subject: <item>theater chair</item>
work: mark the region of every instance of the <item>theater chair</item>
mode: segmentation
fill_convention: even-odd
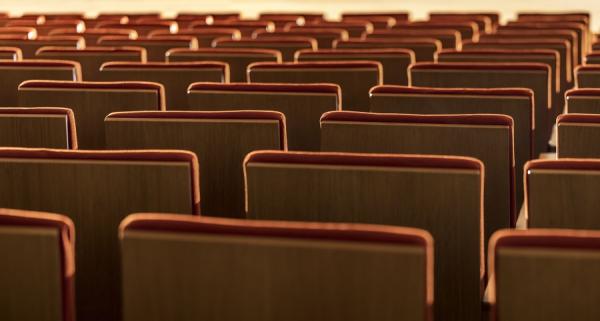
[[[19,105],[32,107],[45,106],[66,106],[73,110],[78,128],[78,146],[83,149],[105,149],[104,119],[109,113],[117,111],[144,110],[165,110],[164,89],[160,84],[145,82],[75,82],[53,81],[39,81],[34,80],[24,82],[19,86],[18,93]]]
[[[139,37],[147,37],[150,32],[157,30],[166,30],[172,33],[177,33],[178,29],[177,23],[172,21],[163,21],[155,20],[151,22],[129,22],[125,24],[116,23],[112,21],[102,22],[97,24],[95,28],[110,28],[108,29],[119,28],[132,29],[136,31]]]
[[[36,53],[36,59],[54,59],[76,61],[81,65],[82,71],[82,79],[88,81],[97,81],[101,79],[99,70],[102,64],[111,61],[121,61],[146,62],[146,49],[138,47],[87,47],[83,49],[77,49],[66,47],[41,47]]]
[[[520,29],[538,30],[545,29],[557,29],[568,30],[573,31],[577,33],[578,43],[580,47],[578,51],[581,55],[587,54],[589,46],[588,35],[588,27],[582,23],[560,22],[538,22],[516,21],[509,21],[506,25],[507,28]],[[577,58],[577,62],[581,62],[581,56]]]
[[[484,274],[483,255],[483,164],[475,159],[462,157],[335,153],[304,153],[257,151],[248,155],[245,161],[246,193],[246,204],[249,218],[263,220],[341,222],[379,224],[423,228],[431,233],[435,240],[435,315],[444,316],[444,320],[480,320],[481,314],[482,283]]]
[[[32,147],[43,148],[74,149],[78,148],[75,120],[72,110],[65,108],[0,108],[0,146],[9,147]]]
[[[392,29],[398,28],[403,29],[428,29],[432,28],[445,29],[449,29],[458,31],[461,35],[461,39],[465,41],[469,40],[475,42],[479,41],[479,29],[477,23],[473,22],[456,21],[436,20],[431,21],[417,21],[404,24],[399,24]]]
[[[585,31],[582,36],[580,26],[576,25],[566,24],[509,24],[504,26],[499,27],[498,33],[523,34],[534,34],[543,35],[548,38],[552,38],[553,34],[555,38],[568,39],[572,46],[572,49],[574,53],[573,62],[581,65],[583,56],[589,52],[589,46],[590,42],[587,35],[588,31]]]
[[[211,48],[214,40],[218,38],[237,40],[241,39],[241,34],[239,30],[231,28],[219,28],[221,29],[211,28],[204,29],[200,28],[194,29],[188,29],[180,30],[173,36],[191,36],[196,38],[199,48]],[[157,30],[149,33],[148,38],[153,39],[151,38],[173,35],[169,31],[165,30]]]
[[[372,24],[374,30],[383,30],[391,28],[397,23],[396,19],[390,16],[367,16],[362,18],[354,17],[350,17],[342,18],[342,22],[366,21]]]
[[[596,285],[600,266],[600,233],[596,231],[582,231],[558,229],[536,229],[525,231],[499,231],[490,242],[489,257],[492,258],[490,262],[490,274],[494,275],[491,281],[492,318],[499,321],[524,320],[538,321],[555,320],[596,320],[600,318],[600,308],[597,303],[600,291]]]
[[[315,39],[306,37],[285,37],[277,38],[256,39],[243,39],[239,40],[223,39],[218,39],[214,40],[213,47],[218,48],[242,48],[278,50],[282,55],[282,60],[285,62],[293,62],[295,52],[299,50],[307,49],[312,51],[317,49],[317,43]]]
[[[119,112],[110,114],[105,120],[107,149],[179,149],[192,151],[198,156],[200,164],[201,188],[203,199],[201,211],[202,215],[245,218],[243,172],[242,165],[244,158],[249,152],[262,149],[277,150],[287,150],[285,122],[285,117],[282,113],[267,111],[228,111],[212,112],[190,111]]]
[[[16,37],[24,39],[30,39],[28,40],[35,39],[38,35],[36,29],[32,27],[0,27],[0,35],[5,38]]]
[[[273,83],[231,84],[195,83],[188,88],[188,103],[190,110],[255,110],[260,109],[277,111],[285,114],[289,150],[307,150],[318,151],[320,147],[320,133],[319,120],[322,114],[329,111],[340,110],[342,101],[340,87],[332,84],[287,84]]]
[[[134,21],[140,19],[148,19],[161,20],[161,12],[121,12],[117,13],[111,12],[101,12],[97,15],[96,19],[101,20],[123,20],[123,18],[126,18],[123,23],[127,23],[129,21]]]
[[[0,61],[0,106],[5,107],[12,107],[19,106],[17,96],[17,89],[22,82],[31,79],[58,80],[77,81],[81,81],[81,68],[78,62],[52,60],[28,60],[24,61]],[[49,105],[40,105],[44,107]]]
[[[500,229],[514,227],[516,222],[515,191],[515,179],[513,119],[506,115],[491,114],[427,115],[388,114],[348,112],[328,112],[321,117],[321,150],[331,152],[377,153],[390,154],[421,154],[466,156],[478,159],[485,165],[484,212],[484,240],[485,246],[492,233]]]
[[[395,85],[408,85],[408,66],[415,62],[414,54],[411,50],[405,49],[326,49],[317,51],[309,50],[301,50],[296,53],[296,61],[302,62],[321,61],[351,61],[358,60],[363,61],[367,60],[380,62],[383,69],[383,83]]]
[[[429,12],[429,21],[460,21],[473,22],[477,23],[480,34],[490,34],[495,32],[499,24],[499,14],[494,12],[470,12],[466,13],[456,12]]]
[[[484,39],[478,43],[463,43],[463,51],[480,50],[497,50],[501,49],[506,50],[536,50],[541,49],[559,51],[560,57],[561,75],[565,75],[561,79],[561,88],[568,89],[573,86],[573,61],[569,43],[567,40],[553,39],[541,39],[537,40],[531,39],[520,39],[502,40]]]
[[[306,21],[302,16],[294,14],[287,14],[283,15],[271,15],[267,18],[263,18],[259,17],[258,20],[261,21],[270,22],[274,24],[276,30],[282,30],[287,25],[292,23],[296,25],[304,25]]]
[[[600,150],[596,143],[600,137],[600,115],[596,114],[562,114],[557,119],[557,158],[600,158]]]
[[[319,12],[297,12],[299,11],[291,12],[275,12],[269,11],[271,12],[261,12],[259,15],[259,20],[268,21],[274,18],[291,17],[300,17],[304,19],[304,21],[313,22],[321,21],[325,20],[324,14]]]
[[[206,24],[206,22],[202,21],[198,21],[190,24],[188,28],[192,30],[197,29],[221,29],[226,28],[231,29],[235,29],[240,31],[242,38],[250,38],[255,31],[260,30],[264,30],[268,32],[271,32],[275,30],[275,26],[274,23],[267,21],[254,21],[234,20],[229,21],[216,21],[211,25]]]
[[[554,50],[542,49],[535,49],[531,50],[519,49],[512,50],[502,49],[482,49],[480,50],[456,51],[442,51],[437,53],[437,62],[474,62],[529,63],[537,63],[549,65],[552,79],[551,90],[553,97],[553,108],[554,114],[551,119],[553,120],[559,114],[563,112],[564,106],[564,94],[566,89],[560,86],[567,81],[560,69],[560,57],[558,52]]]
[[[521,88],[503,89],[449,88],[400,87],[398,86],[378,86],[370,90],[370,111],[378,113],[420,114],[425,115],[470,114],[502,114],[513,118],[515,168],[516,202],[517,210],[521,205],[523,201],[523,185],[521,181],[523,174],[523,167],[528,160],[535,158],[533,142],[535,126],[534,109],[534,96],[532,90]]]
[[[87,29],[82,32],[74,32],[70,30],[62,29],[56,29],[49,32],[49,36],[79,36],[84,38],[87,46],[93,46],[97,45],[98,39],[105,36],[112,36],[125,37],[128,39],[135,39],[139,36],[136,31],[132,29],[118,28],[105,28],[101,29]]]
[[[73,223],[68,217],[61,215],[48,213],[0,208],[0,254],[3,259],[0,268],[0,284],[2,285],[0,319],[7,321],[37,320],[46,321],[75,321],[74,283],[75,273],[75,233]],[[425,254],[431,253],[423,252],[421,258]],[[432,240],[423,238],[427,242]]]
[[[165,214],[135,214],[127,217],[120,226],[122,257],[124,305],[124,321],[143,320],[184,319],[232,321],[237,320],[312,320],[316,321],[381,320],[431,320],[433,300],[433,240],[427,231],[413,228],[354,224],[311,223],[235,220]]]
[[[0,38],[0,47],[18,47],[22,52],[22,57],[25,59],[35,59],[35,52],[42,47],[49,46],[68,47],[76,49],[80,49],[85,48],[85,41],[83,37],[75,36],[40,36],[35,39],[7,38]]]
[[[6,24],[7,27],[31,27],[35,28],[38,35],[43,36],[47,36],[52,31],[56,29],[67,29],[73,32],[85,31],[85,24],[83,20],[75,19],[69,19],[67,20],[52,20],[46,21],[42,24],[37,23],[34,21],[16,21]]]
[[[247,82],[246,70],[249,65],[256,62],[271,62],[280,63],[282,60],[280,51],[265,49],[224,48],[206,48],[198,49],[176,48],[167,51],[166,56],[167,62],[180,62],[203,61],[218,61],[228,64],[230,69],[230,82],[235,83],[239,82],[243,83]]]
[[[363,34],[363,39],[388,39],[393,40],[410,39],[431,38],[440,41],[442,49],[462,49],[462,40],[458,31],[451,29],[394,29],[392,30],[377,30],[370,34]]]
[[[253,33],[252,38],[259,39],[279,38],[286,37],[306,37],[315,39],[317,42],[317,48],[322,49],[331,49],[335,40],[348,40],[349,36],[347,31],[343,29],[331,28],[307,27],[300,28],[296,28],[285,31],[267,32],[263,30],[259,30]]]
[[[22,52],[19,48],[15,47],[0,47],[0,60],[18,61],[22,60]]]
[[[595,65],[600,64],[600,52],[593,52],[585,56],[584,63],[584,64],[589,65]]]
[[[535,160],[525,164],[525,174],[526,209],[528,216],[528,227],[533,228],[562,228],[585,229],[598,229],[600,225],[600,220],[597,214],[597,210],[600,203],[596,193],[600,185],[599,177],[600,159],[585,159],[565,158],[556,160]],[[568,144],[564,140],[562,144]]]
[[[575,88],[596,88],[600,87],[600,66],[594,65],[584,65],[578,66],[575,70]]]
[[[342,20],[355,19],[368,19],[376,17],[391,17],[395,19],[397,23],[406,22],[410,20],[410,13],[401,11],[382,11],[378,12],[343,12],[341,16]]]
[[[169,63],[163,62],[140,63],[116,62],[109,62],[102,65],[100,69],[102,79],[110,81],[149,81],[161,83],[165,88],[167,109],[173,110],[186,109],[187,103],[186,94],[188,86],[194,82],[200,81],[224,83],[229,82],[229,68],[227,64],[219,62],[173,62]]]
[[[366,21],[317,21],[315,22],[308,22],[303,26],[298,26],[294,24],[289,24],[284,27],[284,31],[297,29],[298,28],[302,29],[308,27],[314,28],[337,29],[342,29],[348,32],[349,37],[354,38],[359,38],[364,33],[370,33],[374,30],[373,26],[370,22]]]
[[[566,92],[565,96],[566,104],[565,108],[565,112],[570,113],[595,114],[600,114],[600,89],[590,88],[586,88],[582,89],[572,89]]]
[[[558,29],[512,29],[508,28],[503,28],[494,34],[484,36],[479,40],[484,39],[484,41],[500,40],[523,39],[536,40],[545,39],[558,40],[556,39],[566,40],[570,43],[572,60],[572,65],[581,64],[578,60],[580,55],[579,50],[578,38],[576,33],[570,30]]]
[[[416,62],[430,62],[434,61],[434,57],[436,52],[442,49],[441,41],[431,38],[396,38],[392,39],[378,38],[370,38],[362,40],[334,41],[334,48],[339,49],[380,49],[384,48],[401,49],[406,49],[414,51]]]
[[[191,36],[169,35],[171,36],[155,36],[152,38],[146,38],[128,39],[127,37],[119,36],[105,36],[98,39],[98,44],[104,46],[112,46],[116,47],[131,46],[144,48],[147,52],[147,60],[154,62],[165,62],[165,55],[168,50],[175,48],[181,48],[198,49],[198,44],[196,38]]]
[[[309,62],[287,63],[280,64],[274,63],[257,63],[251,64],[248,68],[248,78],[250,82],[265,83],[334,83],[341,87],[343,99],[343,109],[347,110],[368,111],[368,90],[374,86],[382,84],[383,79],[382,64],[374,61],[358,61],[334,62]]]
[[[45,149],[0,148],[0,207],[56,212],[63,213],[73,221],[77,230],[77,243],[76,256],[77,276],[75,282],[77,320],[119,320],[121,316],[121,284],[117,231],[118,224],[128,213],[144,211],[171,212],[185,214],[198,214],[199,202],[198,163],[194,153],[180,151],[72,151]],[[38,310],[29,306],[30,311]]]
[[[534,92],[535,130],[535,155],[546,151],[552,126],[551,119],[554,114],[552,108],[552,94],[551,87],[552,83],[550,66],[537,63],[439,63],[435,64],[427,63],[414,64],[409,70],[411,79],[411,86],[451,88],[528,88]]]

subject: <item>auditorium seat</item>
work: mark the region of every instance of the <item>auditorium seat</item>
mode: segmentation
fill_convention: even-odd
[[[161,19],[161,12],[100,12],[96,17],[96,19],[101,20],[115,20],[120,21],[124,24],[130,21],[133,21],[139,19],[143,19],[148,18],[157,20]]]
[[[104,28],[102,29],[87,29],[82,32],[74,32],[70,30],[62,29],[56,29],[49,32],[49,36],[79,36],[84,38],[87,46],[96,46],[99,38],[106,36],[116,36],[125,37],[128,39],[135,39],[139,36],[136,31],[132,29],[118,28]]]
[[[339,153],[304,153],[257,151],[248,155],[245,161],[246,193],[246,205],[249,218],[264,220],[311,221],[379,224],[422,228],[429,231],[435,239],[435,315],[444,316],[444,320],[480,320],[481,288],[484,274],[482,228],[483,166],[481,162],[472,158],[444,156],[421,156]]]
[[[390,154],[421,154],[466,156],[481,160],[485,168],[484,209],[484,240],[485,246],[492,233],[500,229],[514,227],[516,222],[515,191],[515,175],[513,125],[513,119],[507,115],[491,114],[419,115],[347,112],[326,112],[321,119],[321,151],[333,152],[377,153]]]
[[[34,40],[11,38],[0,38],[0,46],[5,47],[16,47],[21,49],[23,59],[35,59],[35,54],[40,47],[50,46],[69,47],[77,49],[85,48],[85,42],[84,38],[77,36],[76,37],[70,36],[39,36]]]
[[[17,89],[22,82],[31,79],[56,80],[77,81],[81,81],[81,68],[78,62],[54,60],[28,60],[24,61],[0,61],[0,106],[5,107],[9,107],[22,106],[18,104]]]
[[[82,80],[89,81],[97,81],[101,79],[99,70],[101,65],[106,62],[113,61],[121,61],[146,62],[146,49],[138,47],[87,47],[83,49],[76,49],[68,47],[41,47],[36,54],[36,59],[54,59],[76,61],[81,65],[82,73]]]
[[[391,39],[379,38],[369,38],[368,39],[341,41],[339,40],[334,42],[334,48],[339,49],[379,49],[383,48],[402,49],[412,50],[415,53],[415,62],[430,62],[434,61],[434,57],[436,52],[442,49],[442,45],[440,41],[432,38],[395,38]]]
[[[509,27],[502,26],[495,34],[483,36],[482,39],[495,39],[499,40],[506,39],[533,39],[537,40],[544,39],[555,39],[567,40],[570,44],[571,49],[572,65],[575,66],[578,61],[579,55],[580,57],[578,39],[577,35],[574,31],[561,29],[513,29]]]
[[[239,30],[243,38],[250,38],[255,31],[260,30],[265,30],[271,32],[275,30],[275,26],[272,22],[264,21],[260,21],[229,20],[225,21],[216,21],[211,25],[206,24],[206,22],[195,22],[189,25],[188,29],[221,29],[226,28]]]
[[[518,89],[512,88],[505,89],[451,88],[434,88],[387,86],[378,86],[370,90],[370,111],[377,113],[388,113],[434,115],[459,114],[503,114],[512,118],[514,127],[514,141],[516,200],[517,209],[521,206],[523,199],[523,186],[521,182],[523,175],[523,167],[527,161],[534,158],[534,132],[535,128],[534,107],[534,95],[532,90],[522,88]]]
[[[586,55],[584,60],[584,64],[589,65],[595,65],[600,64],[600,52],[591,52],[590,54]]]
[[[363,39],[393,39],[430,38],[439,40],[443,49],[462,49],[462,42],[460,34],[458,31],[450,29],[394,29],[392,30],[377,30],[370,34],[364,34]]]
[[[597,192],[600,187],[600,160],[594,159],[563,158],[556,160],[534,160],[526,164],[525,173],[526,206],[528,217],[528,228],[562,228],[585,229],[600,229],[600,221],[597,210],[600,205],[600,200],[597,196]]]
[[[175,36],[191,36],[196,38],[199,48],[211,48],[214,40],[218,38],[223,38],[235,40],[239,40],[241,38],[241,34],[239,30],[231,28],[206,28],[208,29],[200,28],[190,29],[179,30]],[[163,30],[157,30],[149,33],[148,38],[152,38],[164,36],[172,35],[169,31]]]
[[[377,85],[381,85],[383,80],[382,65],[374,61],[349,61],[341,62],[309,62],[287,63],[282,64],[263,62],[251,64],[248,68],[248,77],[250,82],[263,83],[332,83],[337,84],[341,87],[342,93],[343,109],[347,110],[368,111],[369,97],[368,92],[370,88]]]
[[[414,54],[411,50],[405,49],[326,49],[317,51],[309,50],[301,50],[296,53],[296,61],[302,62],[321,61],[338,61],[369,60],[381,63],[383,70],[383,84],[402,85],[408,85],[408,66],[415,62]]]
[[[325,20],[324,14],[320,12],[302,12],[298,11],[290,12],[291,11],[281,12],[270,11],[268,12],[261,12],[258,19],[268,21],[273,18],[283,17],[287,16],[302,17],[305,21],[312,22],[320,21]]]
[[[135,39],[129,39],[128,37],[120,36],[104,36],[98,39],[98,44],[102,46],[108,46],[119,47],[130,46],[141,47],[145,49],[147,53],[147,60],[153,62],[165,62],[165,55],[168,50],[175,48],[181,48],[198,49],[198,44],[196,38],[191,36],[169,35],[171,36],[164,35],[166,36],[155,36],[151,38],[142,37]]]
[[[383,30],[391,28],[397,23],[396,19],[390,16],[367,16],[363,17],[343,17],[342,22],[365,21],[366,21],[372,24],[374,30]]]
[[[349,36],[347,31],[343,29],[331,28],[307,27],[303,27],[301,28],[296,28],[285,31],[267,32],[263,30],[259,30],[253,33],[252,37],[258,39],[263,39],[287,37],[307,37],[315,39],[317,42],[317,48],[322,49],[329,49],[333,48],[333,42],[338,39],[343,40],[347,40]]]
[[[213,41],[213,47],[218,48],[241,48],[277,50],[281,52],[283,62],[294,62],[294,55],[296,51],[304,49],[315,50],[317,49],[317,43],[314,38],[304,37],[282,37],[278,38],[274,37],[272,38],[263,38],[259,39],[243,38],[241,40],[223,39],[218,38]]]
[[[575,77],[576,75],[575,84],[575,88],[596,88],[600,87],[600,66],[596,65],[584,65],[578,66],[575,70]]]
[[[429,15],[429,21],[457,21],[474,22],[478,25],[478,29],[480,34],[489,34],[494,33],[499,23],[499,17],[497,13],[473,12],[469,13],[453,12],[430,12]]]
[[[366,21],[317,21],[315,22],[308,22],[303,26],[298,26],[291,24],[287,25],[284,29],[284,31],[291,30],[298,28],[302,29],[308,27],[316,28],[337,29],[342,29],[348,32],[349,37],[354,38],[359,38],[364,33],[371,33],[373,30],[373,26],[370,22]]]
[[[554,50],[542,49],[535,49],[531,50],[519,49],[512,50],[502,49],[483,49],[479,50],[457,51],[442,51],[437,53],[437,62],[492,62],[511,63],[515,62],[520,63],[540,63],[550,66],[550,76],[552,80],[550,88],[553,96],[553,107],[554,114],[550,120],[554,120],[557,115],[563,112],[564,104],[564,95],[565,89],[560,86],[566,83],[566,77],[561,73],[560,66],[560,57],[558,52]]]
[[[73,110],[78,128],[78,146],[83,149],[105,149],[104,119],[109,113],[117,111],[144,110],[164,110],[164,89],[160,84],[144,82],[75,82],[53,81],[39,81],[34,80],[24,82],[19,86],[18,95],[19,105],[32,107],[47,106],[67,107]]]
[[[69,19],[67,20],[52,20],[46,21],[42,24],[35,23],[35,21],[17,21],[9,23],[5,26],[9,27],[13,26],[30,27],[34,27],[38,35],[43,36],[47,36],[52,30],[59,29],[68,29],[71,31],[76,32],[85,30],[85,24],[82,20],[76,19]]]
[[[410,21],[410,13],[407,11],[388,11],[370,12],[366,12],[362,11],[360,12],[344,12],[340,15],[342,19],[361,19],[365,18],[367,19],[373,17],[391,17],[395,19],[397,23]]]
[[[7,147],[32,147],[43,148],[74,149],[78,148],[75,119],[71,109],[63,108],[52,108],[45,107],[41,108],[0,108],[0,146]]]
[[[565,108],[565,112],[570,113],[595,114],[600,114],[600,89],[590,88],[586,88],[580,89],[572,89],[566,92],[565,96],[566,104]]]
[[[469,40],[475,42],[479,41],[479,29],[477,23],[473,22],[463,21],[433,20],[428,21],[416,21],[408,23],[404,25],[398,24],[398,28],[405,28],[409,25],[409,28],[424,29],[434,28],[449,29],[457,30],[461,35],[461,37],[464,41]],[[393,29],[397,27],[395,26]]]
[[[188,150],[196,154],[200,164],[201,189],[203,198],[201,209],[202,215],[245,218],[243,172],[242,165],[244,157],[250,152],[263,149],[274,150],[287,150],[285,122],[285,117],[281,113],[269,111],[222,111],[216,112],[188,111],[120,112],[109,114],[105,120],[106,139],[107,149],[177,149]]]
[[[157,30],[167,30],[173,33],[177,33],[178,29],[178,26],[176,22],[168,21],[160,21],[156,20],[152,22],[141,22],[137,23],[131,21],[125,24],[117,23],[111,21],[99,23],[96,26],[96,28],[119,28],[132,29],[136,31],[139,37],[147,37],[150,32]]]
[[[596,143],[600,140],[600,114],[562,114],[557,119],[557,158],[600,158],[600,145]]]
[[[552,98],[550,71],[550,66],[537,63],[439,63],[435,64],[427,63],[421,63],[410,66],[411,86],[450,88],[527,88],[533,90],[534,94],[535,128],[535,149],[536,155],[546,151],[553,121]]]
[[[198,163],[195,154],[183,151],[73,151],[46,149],[0,148],[0,207],[62,213],[74,221],[77,232],[76,264],[77,274],[75,282],[77,320],[119,320],[121,315],[121,285],[117,230],[119,222],[128,214],[134,212],[169,212],[185,214],[198,214],[199,202]],[[38,308],[29,307],[33,312]]]
[[[0,208],[0,255],[2,259],[0,266],[0,284],[2,284],[0,318],[4,321],[21,321],[28,320],[51,321],[75,321],[74,283],[75,273],[75,233],[73,223],[68,217],[58,214]],[[426,251],[431,241],[424,232],[411,234],[408,230],[402,235],[397,235],[400,242],[403,236],[414,235],[414,245],[417,249],[420,244]],[[424,254],[432,255],[423,251],[420,255],[422,260]]]
[[[230,75],[230,82],[247,82],[246,70],[249,65],[256,62],[282,62],[281,52],[275,50],[263,49],[229,48],[204,48],[198,49],[176,48],[167,51],[166,56],[167,62],[215,61],[226,63],[229,65]]]
[[[581,231],[560,229],[535,229],[526,231],[502,231],[495,235],[491,243],[490,254],[493,258],[490,270],[495,276],[491,281],[492,294],[491,295],[495,320],[501,321],[522,320],[538,321],[555,320],[596,320],[600,318],[600,308],[597,303],[597,299],[600,295],[600,289],[596,286],[600,267],[600,233],[596,231]]]
[[[507,28],[518,29],[532,29],[536,30],[545,29],[557,29],[568,30],[573,31],[577,33],[578,43],[580,47],[578,51],[581,55],[586,55],[590,44],[588,41],[588,32],[587,27],[583,24],[579,23],[561,22],[560,21],[556,22],[548,21],[550,22],[538,22],[516,21],[510,21],[506,24]],[[579,64],[581,61],[582,56],[578,56],[580,57],[575,57],[575,61]]]
[[[274,24],[275,30],[283,30],[286,25],[292,23],[296,25],[304,25],[306,21],[301,15],[293,14],[274,15],[272,14],[265,18],[259,16],[257,20],[261,21],[270,22]]]
[[[0,47],[0,60],[7,60],[18,61],[22,60],[22,52],[19,48],[13,47]]]
[[[187,104],[186,94],[187,88],[191,83],[201,81],[225,83],[229,82],[229,68],[227,64],[218,62],[173,62],[169,63],[163,62],[140,63],[116,62],[109,62],[102,65],[100,69],[103,80],[116,81],[149,81],[161,83],[165,87],[166,99],[166,105],[169,110],[185,109]]]
[[[285,115],[286,121],[288,144],[290,150],[305,150],[318,151],[320,147],[320,133],[319,120],[322,114],[329,111],[340,110],[342,101],[340,87],[332,84],[287,84],[273,83],[265,84],[261,83],[239,84],[193,83],[188,90],[188,101],[189,109],[206,111],[215,110],[272,110],[281,112]]]
[[[122,257],[124,305],[124,321],[142,320],[157,321],[168,315],[172,319],[216,320],[229,321],[238,320],[343,321],[386,320],[431,320],[433,300],[433,241],[430,234],[423,230],[413,228],[356,224],[306,223],[221,219],[164,214],[134,214],[124,219],[119,230]]]
[[[570,48],[570,44],[567,40],[553,39],[541,39],[537,40],[531,39],[513,39],[497,40],[484,38],[479,43],[463,43],[463,51],[478,50],[500,49],[509,50],[533,50],[542,49],[559,51],[560,57],[561,74],[565,75],[566,77],[561,84],[561,88],[567,89],[573,86],[573,71],[574,67]]]
[[[233,20],[237,20],[241,17],[239,12],[220,12],[180,12],[176,15],[174,19],[178,24],[180,29],[187,29],[191,23],[198,21],[212,22],[217,21]]]
[[[13,36],[16,37],[21,37],[25,39],[29,39],[31,40],[37,38],[38,35],[36,29],[32,27],[0,27],[0,35],[5,38],[9,38]]]

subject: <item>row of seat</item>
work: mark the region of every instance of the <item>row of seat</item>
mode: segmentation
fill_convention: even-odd
[[[74,264],[65,264],[72,280],[74,265],[77,269],[76,298],[79,320],[155,320],[203,316],[221,319],[258,318],[336,319],[395,318],[420,319],[481,320],[483,288],[500,289],[489,296],[490,303],[509,302],[507,309],[498,304],[500,316],[525,313],[534,321],[540,315],[517,305],[511,294],[536,275],[533,270],[522,278],[497,278],[504,264],[543,243],[543,254],[558,243],[544,241],[553,237],[569,245],[570,236],[588,237],[587,232],[535,230],[539,228],[595,229],[593,190],[596,182],[583,174],[598,170],[598,160],[529,161],[545,150],[556,116],[561,113],[566,91],[569,111],[597,105],[594,88],[568,91],[572,86],[595,87],[594,67],[579,66],[589,49],[589,16],[579,15],[548,23],[549,16],[521,16],[519,22],[500,27],[492,15],[441,15],[420,23],[385,15],[349,16],[337,23],[310,16],[272,16],[258,21],[218,19],[191,15],[173,22],[156,16],[116,17],[94,23],[105,30],[134,30],[112,35],[97,31],[91,34],[100,45],[137,45],[145,48],[85,48],[78,35],[31,36],[24,45],[66,37],[81,44],[81,49],[66,48],[4,49],[9,60],[0,64],[7,113],[0,113],[10,140],[17,146],[63,142],[59,149],[0,148],[0,206],[68,214],[77,226],[78,240]],[[589,150],[579,143],[593,117],[573,114],[559,118],[559,156],[584,157]],[[371,237],[393,226],[409,226],[423,230],[396,229],[394,240],[405,240],[402,250],[376,246]],[[121,257],[116,228],[130,212],[172,213],[243,218],[247,221],[160,215],[125,219],[121,226]],[[201,49],[199,38],[192,34],[225,29],[227,39],[211,38],[210,46],[243,47]],[[524,253],[503,252],[504,235],[515,239],[532,238]],[[356,230],[364,244],[324,244],[348,240],[334,237],[339,229]],[[517,226],[519,204],[526,201],[522,227],[534,228],[527,232],[503,231]],[[539,291],[524,299],[547,304],[558,293]],[[268,222],[273,221],[343,222],[351,225],[331,226]],[[555,305],[555,315],[566,313],[585,315],[572,305]],[[355,273],[372,268],[374,264],[377,269],[358,282]],[[316,267],[327,282],[304,273]],[[34,28],[7,18],[10,28]],[[328,40],[306,37],[327,29]],[[73,312],[64,306],[62,319],[72,319]],[[77,62],[40,60],[45,55]],[[360,227],[353,223],[380,224],[388,227]],[[422,37],[433,28],[441,38]],[[343,258],[340,247],[359,256]],[[319,49],[319,43],[330,41],[332,49]],[[303,302],[321,309],[307,309],[293,302]],[[402,305],[391,295],[401,289]],[[571,287],[576,291],[588,291],[585,284]],[[107,82],[88,82],[88,74]],[[413,34],[421,36],[398,39],[396,35]],[[560,259],[563,252],[552,252],[551,259]],[[400,259],[383,259],[393,251]],[[39,60],[18,60],[31,54]],[[198,276],[198,265],[208,270]],[[325,252],[309,254],[324,246]],[[59,19],[48,28],[62,25]]]

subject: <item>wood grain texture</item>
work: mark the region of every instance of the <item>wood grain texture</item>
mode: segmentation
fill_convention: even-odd
[[[435,53],[438,49],[435,45],[431,44],[425,44],[394,42],[369,43],[367,42],[362,43],[360,42],[353,42],[349,43],[343,42],[338,42],[336,48],[345,49],[357,49],[380,48],[393,48],[408,49],[412,50],[415,54],[415,58],[416,62],[433,62]]]
[[[68,132],[67,116],[55,115],[0,115],[0,146],[7,147],[27,147],[68,149],[70,140]]]
[[[11,159],[0,159],[0,207],[35,210],[64,213],[74,221],[77,232],[76,257],[77,274],[75,282],[76,286],[77,320],[120,320],[121,294],[117,232],[118,223],[129,213],[150,211],[189,214],[193,211],[190,171],[189,164],[182,162],[164,162],[71,160]]]
[[[33,79],[44,80],[64,80],[73,81],[77,80],[77,73],[74,68],[62,67],[0,67],[0,106],[5,107],[15,107],[20,106],[18,100],[18,86],[24,81]],[[41,106],[47,107],[48,105],[42,104]]]
[[[600,319],[600,307],[597,303],[597,299],[600,295],[600,289],[596,286],[598,281],[598,271],[600,267],[600,253],[593,251],[522,248],[507,248],[498,250],[497,259],[497,304],[499,321],[525,320],[538,321],[551,321],[574,320],[591,321]]]
[[[600,126],[592,124],[570,123],[563,123],[558,126],[557,137],[557,158],[600,158],[600,136]]]
[[[186,109],[187,103],[187,99],[186,95],[188,86],[192,83],[197,82],[227,82],[221,69],[207,69],[203,70],[195,69],[174,69],[160,70],[138,69],[130,69],[124,68],[120,69],[112,69],[102,70],[100,74],[103,81],[124,81],[128,80],[157,82],[163,84],[165,88],[167,110],[177,110]]]
[[[481,306],[480,279],[482,270],[481,179],[478,173],[470,170],[448,171],[443,170],[395,169],[343,166],[327,166],[255,163],[249,163],[246,170],[247,206],[249,219],[339,222],[355,222],[424,228],[431,233],[435,240],[435,315],[443,315],[445,320],[479,320],[481,316]]]
[[[4,321],[63,321],[62,306],[62,280],[60,244],[57,230],[51,228],[0,226],[0,255],[2,262],[0,270],[0,318]]]
[[[288,146],[290,150],[297,150],[318,151],[320,147],[320,118],[323,113],[340,109],[340,105],[336,94],[310,93],[278,92],[227,91],[208,91],[194,90],[188,94],[189,107],[193,110],[242,110],[246,109],[271,110],[282,112],[286,118],[286,127],[288,139]]]
[[[594,114],[600,114],[600,97],[572,97],[568,97],[566,101],[566,111],[564,112],[571,113]]]
[[[112,89],[104,89],[100,90],[88,89],[53,88],[21,88],[18,93],[20,106],[39,107],[37,106],[64,107],[73,109],[77,125],[78,142],[81,149],[105,149],[104,119],[109,113],[119,111],[144,110],[160,110],[158,93],[154,90]]]
[[[312,320],[316,321],[369,320],[424,320],[425,304],[424,300],[425,292],[424,251],[417,247],[364,244],[357,242],[324,241],[212,235],[193,235],[132,231],[126,233],[122,242],[125,310],[124,321],[142,320],[155,321],[168,319],[173,321],[196,320],[232,321],[236,320],[291,321]]]
[[[77,61],[81,64],[82,72],[82,80],[87,81],[97,81],[101,80],[99,70],[101,65],[106,62],[113,61],[135,61],[140,62],[142,58],[139,53],[116,53],[104,52],[94,53],[86,52],[78,54],[77,53],[57,52],[41,52],[36,55],[36,59],[53,59]]]
[[[347,110],[364,111],[368,111],[369,101],[369,91],[373,86],[380,85],[382,80],[379,77],[379,72],[372,69],[350,69],[346,70],[330,69],[308,69],[304,70],[300,69],[284,70],[262,69],[251,69],[248,71],[250,82],[285,83],[331,83],[338,84],[342,90],[342,109]]]
[[[284,148],[280,145],[280,129],[277,121],[259,120],[228,120],[161,119],[119,119],[115,118],[105,121],[107,147],[111,149],[178,149],[189,150],[195,153],[199,159],[202,197],[201,208],[202,215],[245,218],[244,199],[243,160],[248,153],[255,150],[276,150]]]

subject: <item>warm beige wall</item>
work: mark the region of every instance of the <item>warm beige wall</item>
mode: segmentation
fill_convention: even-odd
[[[167,15],[171,15],[178,11],[242,11],[246,17],[252,17],[262,11],[292,11],[297,10],[326,12],[328,17],[335,18],[343,11],[410,10],[415,18],[424,18],[429,11],[438,10],[451,11],[472,10],[493,10],[501,12],[506,20],[513,17],[515,12],[526,10],[588,10],[595,16],[600,16],[600,0],[574,0],[570,1],[562,0],[284,0],[280,1],[246,0],[98,0],[0,0],[0,8],[15,14],[26,12],[53,11],[84,11],[93,15],[100,11],[162,11]],[[598,23],[600,19],[593,19],[594,30],[598,29]]]

